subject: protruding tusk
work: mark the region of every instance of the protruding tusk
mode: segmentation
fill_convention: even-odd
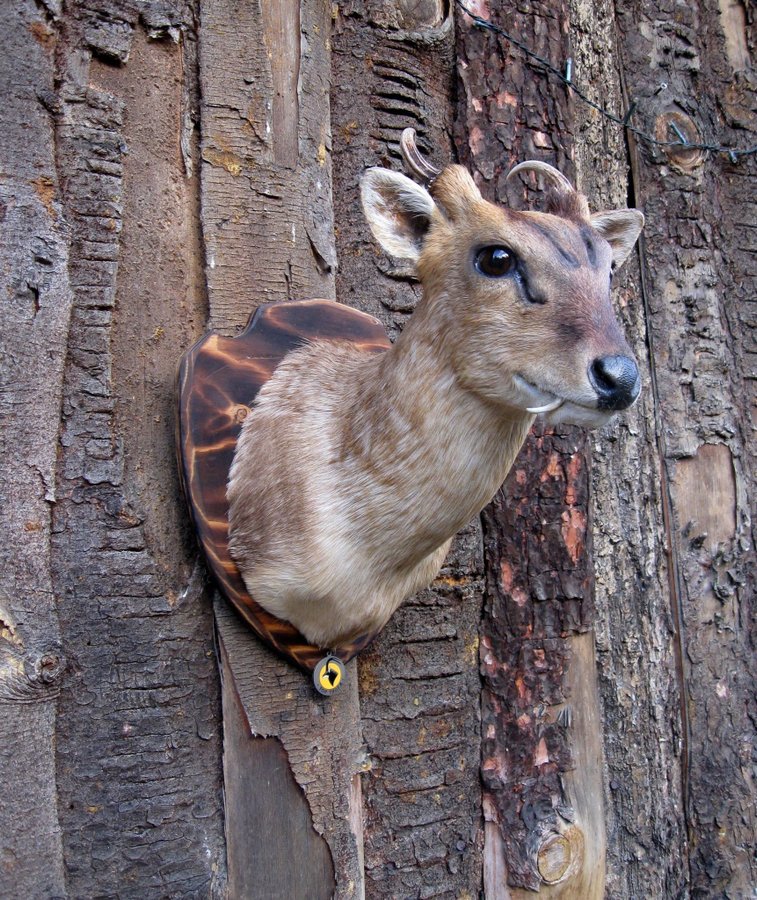
[[[526,411],[533,414],[538,414],[552,411],[558,408],[563,402],[561,398],[557,398],[550,403],[543,406],[526,408]]]
[[[404,162],[411,173],[415,175],[426,183],[430,182],[440,174],[440,170],[431,165],[421,154],[416,143],[416,131],[409,127],[403,130],[400,141],[400,146]]]
[[[571,183],[559,170],[547,163],[536,160],[527,160],[515,166],[507,175],[506,180],[508,180],[518,172],[532,170],[540,173],[551,180],[556,187],[562,192],[566,192],[575,193],[575,189]]]

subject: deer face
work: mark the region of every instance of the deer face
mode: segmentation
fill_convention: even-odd
[[[513,211],[485,201],[467,171],[455,165],[441,171],[428,192],[402,175],[383,169],[369,169],[362,182],[363,209],[374,234],[388,253],[414,261],[424,288],[423,309],[416,312],[432,330],[460,384],[486,401],[513,411],[545,414],[552,422],[565,421],[592,427],[604,424],[614,413],[632,405],[640,391],[638,367],[617,322],[610,300],[611,275],[629,255],[644,223],[640,211],[626,209],[590,215],[584,200],[554,168],[559,190],[551,196],[547,213]]]

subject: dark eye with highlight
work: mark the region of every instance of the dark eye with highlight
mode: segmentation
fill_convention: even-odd
[[[501,246],[492,246],[481,249],[475,256],[475,267],[482,274],[488,277],[497,278],[506,276],[515,270],[516,263],[516,257],[510,250]]]

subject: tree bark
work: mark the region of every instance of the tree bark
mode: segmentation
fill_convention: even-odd
[[[331,4],[321,0],[269,2],[244,5],[218,0],[202,4],[200,27],[200,72],[202,103],[202,217],[211,328],[228,335],[242,326],[258,304],[274,300],[334,298],[335,249],[331,195],[330,58]],[[224,766],[230,895],[234,897],[363,897],[362,838],[359,779],[361,748],[356,665],[350,663],[345,686],[332,698],[317,697],[308,679],[261,643],[218,598],[215,608],[220,649],[224,716]],[[276,826],[253,828],[249,810],[257,806]],[[268,806],[258,797],[268,793]]]
[[[37,98],[52,91],[54,75],[51,32],[31,3],[13,3],[0,8],[0,82],[3,86],[4,127],[0,130],[0,259],[3,326],[0,336],[0,527],[3,537],[0,555],[0,762],[0,820],[3,824],[0,845],[0,873],[15,884],[20,896],[63,895],[65,888],[62,836],[56,813],[55,766],[55,707],[65,665],[51,574],[51,509],[55,498],[56,440],[63,388],[63,368],[72,298],[67,269],[68,249],[60,203],[51,118]]]
[[[482,588],[481,529],[477,521],[462,533],[433,587],[408,601],[359,660],[361,717],[367,752],[364,786],[366,896],[370,898],[405,897],[473,898],[480,891],[482,830],[478,765],[480,683],[476,667]],[[352,2],[341,4],[334,32],[332,113],[334,138],[335,204],[338,255],[337,298],[379,318],[393,337],[401,330],[420,292],[408,273],[380,255],[362,215],[358,193],[359,175],[369,165],[387,165],[401,170],[399,139],[404,127],[415,127],[420,144],[439,165],[450,159],[451,95],[454,90],[454,39],[451,10],[444,3]]]
[[[756,440],[747,413],[755,403],[755,158],[651,146],[606,121],[515,45],[473,26],[457,5],[444,2],[161,0],[10,0],[0,7],[0,306],[4,322],[0,338],[0,895],[12,897],[453,898],[597,897],[746,899],[754,890],[755,559]],[[640,253],[615,281],[615,303],[643,372],[641,402],[606,430],[536,429],[491,508],[461,533],[435,585],[408,601],[348,673],[346,688],[329,699],[316,698],[306,677],[263,647],[208,583],[180,494],[174,457],[174,373],[179,356],[209,327],[231,336],[263,301],[334,296],[379,318],[395,338],[420,295],[412,275],[379,253],[360,212],[357,181],[366,165],[399,167],[399,134],[408,125],[437,165],[460,157],[488,196],[506,203],[539,200],[534,185],[503,186],[508,168],[524,158],[545,158],[574,179],[596,209],[638,205],[648,217]],[[667,141],[672,121],[691,139],[745,147],[757,144],[754,11],[740,0],[673,2],[594,0],[492,4],[468,4],[559,67],[571,57],[574,78],[594,101],[620,115],[635,98],[634,125]]]
[[[176,357],[204,328],[205,306],[196,220],[197,180],[186,173],[196,149],[181,150],[182,126],[190,120],[194,47],[189,10],[104,3],[72,8],[50,24],[56,46],[58,92],[49,102],[55,117],[56,162],[70,244],[70,275],[74,298],[66,361],[52,541],[52,570],[68,669],[57,707],[56,746],[58,816],[62,832],[68,896],[115,895],[124,889],[134,894],[209,894],[224,868],[220,755],[220,708],[207,594],[188,530],[173,459],[173,385]]]
[[[755,159],[671,148],[666,151],[635,141],[632,147],[635,198],[649,218],[642,253],[643,292],[654,365],[651,386],[658,414],[658,447],[662,465],[663,514],[670,553],[670,614],[674,627],[681,692],[679,738],[684,812],[688,836],[688,889],[692,897],[747,897],[757,881],[752,849],[755,841],[755,789],[748,762],[754,754],[755,596],[754,506],[756,493],[755,436],[748,423],[755,399],[754,346],[755,221],[754,216]],[[757,84],[752,63],[756,37],[754,11],[740,3],[654,4],[635,2],[618,8],[621,57],[629,96],[645,97],[641,127],[668,140],[672,121],[692,140],[746,147],[757,144]],[[668,88],[656,93],[662,79]]]

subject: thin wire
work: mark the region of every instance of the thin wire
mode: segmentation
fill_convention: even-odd
[[[637,107],[636,101],[632,102],[631,106],[622,119],[591,99],[572,81],[571,73],[567,76],[550,62],[532,50],[520,40],[500,27],[471,12],[461,0],[455,0],[456,4],[478,27],[498,34],[554,75],[584,102],[607,119],[629,131],[645,142],[660,147],[681,147],[685,149],[696,149],[710,152],[727,154],[732,162],[736,163],[739,157],[757,154],[757,146],[741,149],[715,144],[700,143],[688,141],[680,130],[676,128],[677,139],[667,141],[658,139],[630,124],[630,119]]]

